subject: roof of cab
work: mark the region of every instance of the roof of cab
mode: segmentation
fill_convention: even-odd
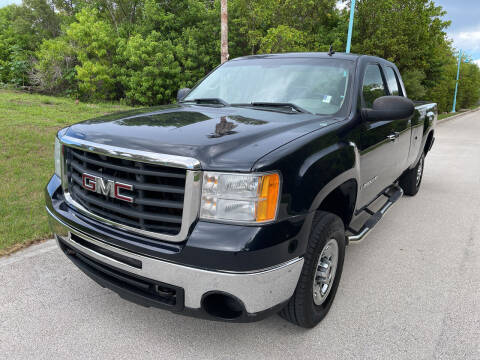
[[[360,59],[367,62],[369,61],[381,63],[391,65],[396,67],[394,63],[382,58],[374,56],[357,54],[336,52],[330,55],[329,53],[325,52],[293,52],[291,53],[265,54],[257,55],[252,55],[240,57],[230,60],[233,61],[243,60],[264,59],[289,58],[308,58],[331,59],[335,59],[348,60],[356,62]]]
[[[266,58],[264,59],[281,58],[326,58],[330,59],[334,58],[348,60],[355,60],[364,55],[353,54],[349,53],[338,53],[336,52],[330,55],[326,52],[293,52],[291,53],[267,54],[245,56],[233,59],[231,61],[242,60],[255,59],[259,59]]]

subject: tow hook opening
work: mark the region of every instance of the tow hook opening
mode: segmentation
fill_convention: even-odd
[[[240,300],[231,295],[224,293],[217,293],[211,293],[204,295],[202,302],[202,306],[205,311],[211,316],[218,318],[229,320],[233,320],[241,317],[244,312],[244,307]]]

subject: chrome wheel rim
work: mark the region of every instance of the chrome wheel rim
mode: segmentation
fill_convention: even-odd
[[[339,249],[337,241],[334,239],[330,239],[325,245],[322,250],[317,264],[313,282],[313,300],[316,305],[321,305],[329,295],[335,278],[338,260]]]
[[[418,187],[421,181],[422,176],[423,172],[424,162],[424,157],[422,156],[419,161],[418,167],[417,169],[416,182],[416,186]]]

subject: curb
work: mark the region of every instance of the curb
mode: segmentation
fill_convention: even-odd
[[[475,112],[480,111],[480,107],[475,109],[459,113],[459,114],[448,117],[437,121],[438,124],[451,120],[455,119],[464,115],[467,115]]]
[[[56,250],[58,247],[56,241],[52,238],[41,243],[35,244],[31,244],[28,248],[24,248],[20,250],[10,254],[9,256],[1,257],[0,260],[0,269],[6,266],[12,265],[12,264],[23,261],[36,256],[42,254]]]

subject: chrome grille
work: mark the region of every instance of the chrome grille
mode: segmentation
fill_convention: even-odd
[[[109,156],[101,153],[96,153],[77,148],[65,146],[64,153],[66,185],[70,197],[88,211],[100,217],[119,224],[143,231],[168,235],[177,235],[181,231],[187,172],[185,169],[146,163],[139,161]],[[82,187],[82,173],[86,173],[106,179],[133,185],[133,191],[128,195],[134,198],[133,204],[87,190]]]

